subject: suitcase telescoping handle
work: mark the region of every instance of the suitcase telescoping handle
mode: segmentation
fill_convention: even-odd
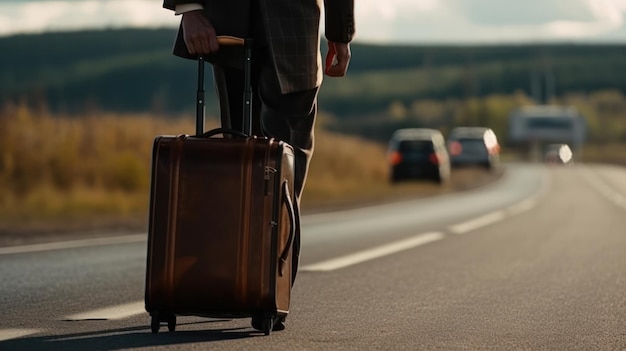
[[[243,130],[241,131],[225,128],[218,128],[204,133],[205,108],[204,72],[205,62],[203,55],[198,57],[198,83],[196,103],[196,136],[209,137],[219,134],[230,134],[242,137],[246,137],[252,135],[252,99],[251,74],[252,46],[252,39],[246,39],[229,36],[218,36],[217,41],[220,46],[244,46],[244,88],[243,97],[244,105],[243,124],[242,122]]]

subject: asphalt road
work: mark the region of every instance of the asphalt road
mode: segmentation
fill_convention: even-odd
[[[626,168],[592,165],[567,167],[509,164],[503,176],[494,183],[472,191],[304,217],[302,270],[296,282],[286,330],[265,336],[250,328],[248,319],[223,320],[194,317],[178,317],[177,332],[152,334],[143,304],[146,242],[142,235],[0,249],[0,350],[345,350],[626,350]]]

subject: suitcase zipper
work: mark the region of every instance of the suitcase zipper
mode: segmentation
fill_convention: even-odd
[[[184,142],[186,135],[178,135],[173,141],[171,155],[173,162],[170,169],[170,193],[169,198],[173,200],[170,202],[168,229],[169,234],[167,239],[166,248],[167,262],[165,271],[166,297],[168,302],[172,307],[174,300],[174,289],[176,252],[177,221],[178,217],[180,174],[180,166]]]

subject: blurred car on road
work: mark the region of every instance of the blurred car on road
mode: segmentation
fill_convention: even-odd
[[[568,144],[558,143],[556,144],[550,144],[545,147],[544,156],[544,162],[550,164],[570,164],[573,160],[573,153],[571,149]]]
[[[479,166],[491,170],[496,169],[499,162],[500,147],[495,132],[489,128],[483,127],[457,127],[452,130],[448,136],[448,151],[452,168],[467,166]]]
[[[388,146],[388,154],[390,165],[390,180],[394,183],[408,179],[429,179],[439,183],[443,183],[449,180],[450,174],[450,161],[443,135],[439,130],[426,128],[406,128],[397,130],[393,133]]]

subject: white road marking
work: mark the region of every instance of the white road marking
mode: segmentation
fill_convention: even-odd
[[[586,181],[602,195],[606,198],[612,202],[617,206],[622,208],[626,210],[626,198],[621,194],[613,189],[609,186],[596,175],[592,175],[590,170],[585,167],[584,171],[581,172]]]
[[[439,240],[444,239],[444,234],[437,232],[431,232],[418,235],[410,238],[387,244],[363,251],[317,263],[301,267],[299,271],[331,271],[343,268],[360,263],[396,253]]]
[[[510,216],[514,216],[520,214],[529,210],[533,208],[537,205],[537,201],[535,197],[522,201],[507,208],[507,212]]]
[[[109,307],[85,312],[72,315],[63,318],[63,320],[71,321],[92,320],[118,320],[131,317],[139,314],[146,313],[144,301],[139,301],[126,304]]]
[[[31,335],[41,332],[41,330],[37,329],[0,329],[0,341],[6,341],[8,340],[20,338]]]
[[[86,239],[66,241],[17,246],[9,247],[0,247],[0,255],[46,251],[95,246],[96,246],[141,242],[147,240],[147,234],[143,233],[144,234],[138,234],[110,237]]]
[[[505,217],[505,211],[499,210],[477,218],[458,224],[449,227],[449,231],[455,234],[463,234],[471,231],[494,223],[503,220]]]
[[[508,207],[504,210],[499,210],[471,220],[448,227],[449,231],[455,234],[463,234],[494,223],[502,220],[508,217],[517,215],[532,209],[538,204],[539,200],[547,194],[551,186],[551,178],[548,172],[544,172],[539,190],[534,195]]]

